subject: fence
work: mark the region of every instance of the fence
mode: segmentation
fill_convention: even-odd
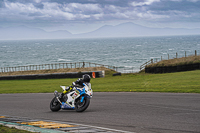
[[[145,67],[146,66],[153,63],[156,63],[163,60],[162,55],[161,58],[158,58],[152,59],[148,61],[140,66],[140,70],[143,70]],[[174,58],[178,58],[178,54],[176,51],[176,57],[172,57]],[[194,55],[197,56],[197,50],[195,50],[195,54]],[[186,50],[185,53],[185,57],[187,57],[187,55]],[[169,53],[168,55],[168,61],[170,58]],[[192,56],[193,55],[188,55],[188,56]]]
[[[24,71],[41,70],[59,69],[70,68],[79,68],[96,67],[104,67],[115,70],[116,71],[117,71],[117,67],[108,65],[104,65],[95,63],[85,62],[77,62],[75,63],[64,63],[50,64],[34,65],[22,66],[12,67],[8,67],[0,68],[0,71],[1,73],[8,72]]]
[[[140,70],[143,70],[144,69],[146,65],[151,64],[153,63],[153,59],[150,60],[140,66]]]
[[[114,70],[118,72],[127,73],[132,73],[136,72],[134,67],[117,67],[109,65],[104,65],[95,63],[85,62],[76,62],[74,63],[63,63],[51,64],[33,65],[22,66],[12,67],[4,67],[0,68],[0,73],[9,72],[24,71],[41,70],[59,69],[70,68],[79,68],[96,67],[106,67],[106,68]],[[143,70],[145,67],[147,65],[158,62],[159,61],[163,60],[162,55],[161,58],[152,59],[148,61],[140,66],[140,70]],[[197,51],[195,49],[195,56],[197,55]],[[178,54],[176,52],[176,57],[174,58],[178,58]],[[185,53],[185,57],[187,57],[186,52]],[[168,60],[170,59],[168,53]]]

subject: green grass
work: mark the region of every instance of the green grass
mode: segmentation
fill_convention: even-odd
[[[116,76],[106,75],[106,77],[105,78],[101,78],[91,79],[92,88],[94,92],[149,92],[165,92],[188,93],[200,93],[200,70],[194,70],[196,71],[179,72],[175,73],[157,74],[147,74],[143,73],[137,74],[124,74],[121,76]],[[0,83],[0,93],[43,93],[52,92],[55,90],[61,91],[62,90],[58,87],[61,85],[67,85],[65,86],[71,85],[72,82],[76,80],[77,79],[45,79],[41,80],[1,80]]]
[[[5,127],[7,126],[0,125],[0,133],[31,133],[31,132],[23,130],[20,130],[13,127],[9,128],[11,127]]]

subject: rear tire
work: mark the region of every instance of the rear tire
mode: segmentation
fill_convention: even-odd
[[[50,103],[50,107],[51,111],[56,112],[60,110],[61,109],[61,105],[56,98],[55,96]]]
[[[88,97],[84,97],[82,104],[81,102],[81,98],[78,98],[80,99],[76,102],[75,109],[77,112],[81,112],[85,111],[88,107],[90,103],[90,99]]]

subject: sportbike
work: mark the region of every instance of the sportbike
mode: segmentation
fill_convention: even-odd
[[[59,109],[76,110],[78,112],[82,112],[86,110],[88,107],[90,103],[90,99],[92,98],[93,94],[93,92],[91,88],[91,84],[89,83],[83,83],[84,87],[76,86],[72,86],[68,87],[64,86],[59,86],[62,88],[63,92],[64,95],[62,97],[60,92],[60,94],[56,91],[54,91],[54,96],[55,96],[50,103],[50,107],[51,111],[55,112],[61,110]]]

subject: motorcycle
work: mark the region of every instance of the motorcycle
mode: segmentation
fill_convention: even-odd
[[[72,110],[76,110],[77,112],[81,112],[85,111],[88,107],[90,103],[90,99],[92,98],[93,94],[93,92],[91,88],[91,84],[90,83],[86,84],[87,83],[83,83],[84,87],[76,86],[72,86],[68,87],[64,86],[59,86],[62,88],[63,92],[64,95],[62,97],[60,92],[60,95],[55,89],[54,93],[54,97],[55,96],[50,103],[50,107],[51,111],[55,112],[60,110],[61,109]]]

